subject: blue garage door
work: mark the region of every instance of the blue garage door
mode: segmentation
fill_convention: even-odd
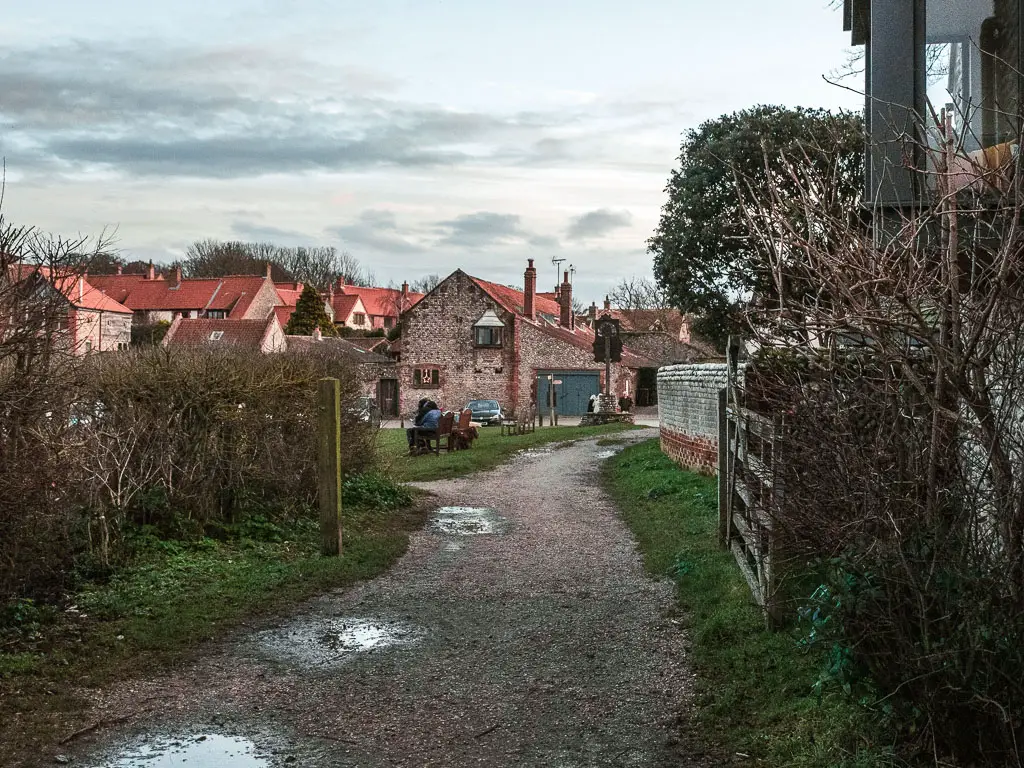
[[[562,415],[582,415],[586,413],[590,397],[600,392],[599,372],[565,371],[542,371],[538,373],[537,388],[537,405],[546,414],[549,407],[549,376],[562,384],[554,384],[557,414]]]

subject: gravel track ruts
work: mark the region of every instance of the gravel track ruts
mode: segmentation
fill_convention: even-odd
[[[428,529],[413,534],[408,552],[390,571],[375,580],[324,595],[297,608],[295,614],[209,647],[197,662],[164,676],[92,693],[95,721],[122,723],[80,739],[73,757],[75,765],[104,766],[121,744],[159,733],[230,733],[252,737],[272,765],[379,767],[389,766],[565,766],[695,766],[704,764],[678,738],[691,706],[685,635],[675,619],[672,583],[645,575],[638,549],[598,478],[603,449],[590,439],[542,453],[522,454],[498,468],[461,479],[418,484],[436,495],[437,506],[488,507],[507,522],[501,534],[460,536]],[[350,617],[397,621],[420,629],[417,642],[356,654],[338,664],[296,664],[271,657],[257,640],[267,632],[283,636],[298,625]],[[655,435],[646,429],[622,437],[632,443]]]

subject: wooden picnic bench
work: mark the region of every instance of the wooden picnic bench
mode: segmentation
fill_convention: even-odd
[[[442,442],[447,451],[452,451],[452,435],[454,420],[454,412],[442,413],[437,430],[432,430],[416,427],[414,435],[414,445],[418,448],[425,443],[427,452],[433,452],[436,456],[440,453]]]
[[[500,427],[502,436],[507,435],[520,435],[535,431],[536,422],[536,406],[532,406],[529,410],[524,412],[516,418],[506,419],[502,420]]]

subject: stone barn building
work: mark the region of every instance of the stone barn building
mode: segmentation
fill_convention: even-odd
[[[401,360],[399,367],[402,414],[414,413],[419,398],[430,397],[443,408],[460,409],[471,399],[495,399],[508,411],[520,411],[537,403],[546,412],[550,387],[554,387],[558,415],[581,415],[586,412],[590,396],[604,390],[604,364],[593,362],[594,330],[577,320],[572,310],[572,289],[567,272],[556,301],[536,291],[537,272],[531,259],[525,272],[523,290],[486,281],[457,270],[402,315]],[[620,363],[612,365],[613,393],[634,396],[640,370],[656,368],[657,364],[625,348]]]

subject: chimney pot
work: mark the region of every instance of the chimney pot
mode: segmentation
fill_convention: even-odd
[[[537,272],[533,265],[535,260],[528,258],[528,266],[525,271],[524,276],[524,303],[523,312],[525,316],[531,320],[536,320],[536,310],[535,303]]]
[[[122,265],[118,264],[116,268],[116,274],[118,275],[122,275],[123,273],[123,269]]]
[[[560,325],[565,328],[572,330],[575,324],[575,319],[572,307],[572,287],[569,281],[569,274],[567,270],[564,273],[564,280],[558,293],[558,298],[560,306]]]

